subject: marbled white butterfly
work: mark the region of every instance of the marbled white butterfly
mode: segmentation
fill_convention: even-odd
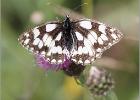
[[[38,26],[34,28],[29,31],[25,32],[19,36],[19,41],[21,45],[30,51],[34,54],[38,54],[43,56],[52,64],[60,64],[64,62],[65,61],[65,57],[67,57],[67,59],[70,59],[77,64],[88,65],[86,64],[91,64],[96,58],[100,58],[103,52],[119,41],[122,37],[122,33],[118,30],[114,28],[107,26],[104,24],[94,20],[86,19],[75,20],[71,20],[69,16],[66,16],[66,17],[64,21],[60,21],[48,22],[48,23],[41,26]]]

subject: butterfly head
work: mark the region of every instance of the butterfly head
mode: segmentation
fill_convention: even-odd
[[[64,20],[64,24],[63,25],[64,29],[70,29],[71,27],[71,23],[69,15],[66,15],[66,16]]]

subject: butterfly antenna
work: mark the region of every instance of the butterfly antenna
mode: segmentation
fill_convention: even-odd
[[[74,8],[73,11],[75,11],[79,8],[83,6],[88,5],[88,3],[83,3],[79,5]],[[70,15],[72,13],[72,9],[69,13]]]
[[[51,2],[50,2],[47,3],[48,6],[53,6],[54,9],[54,11],[55,9],[59,9],[61,13],[62,12],[63,14],[62,15],[67,16],[68,15],[68,12],[66,13],[67,12],[62,10],[62,7]],[[61,10],[62,10],[62,11]],[[57,19],[58,19],[58,18]]]
[[[82,4],[81,4],[74,8],[73,10],[76,10],[81,7],[85,5],[88,5],[88,3],[84,3]]]

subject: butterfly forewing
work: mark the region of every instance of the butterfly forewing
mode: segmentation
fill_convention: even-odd
[[[107,26],[104,24],[96,21],[92,21],[87,19],[88,20],[80,20],[76,22],[75,21],[75,26],[74,31],[76,35],[77,39],[77,50],[73,50],[73,61],[78,62],[76,63],[88,64],[93,62],[96,58],[100,58],[102,54],[105,50],[109,48],[120,40],[122,37],[123,36],[121,32],[118,30],[109,26]]]
[[[47,60],[51,62],[49,63],[57,63],[55,64],[62,63],[64,60],[64,55],[62,53],[63,48],[64,50],[63,42],[63,38],[62,31],[61,27],[62,23],[54,22],[52,22],[38,27],[36,27],[20,35],[19,40],[19,41],[22,45],[24,47],[30,51],[31,52],[38,55],[42,55],[42,56],[46,57]]]

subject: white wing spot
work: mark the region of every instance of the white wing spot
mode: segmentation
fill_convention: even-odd
[[[88,52],[88,49],[85,47],[83,47],[83,51],[81,51],[85,54],[89,53]]]
[[[112,44],[110,43],[107,45],[112,46]]]
[[[58,60],[58,63],[62,63],[62,60]]]
[[[84,44],[86,47],[91,48],[92,44],[88,39],[84,38]]]
[[[111,34],[111,36],[115,39],[117,39],[117,36],[115,34]]]
[[[100,37],[105,41],[107,41],[109,39],[103,34],[102,33]]]
[[[59,46],[57,46],[57,50],[58,54],[62,54],[62,48]]]
[[[78,40],[83,40],[83,37],[79,32],[75,32],[76,36]]]
[[[91,62],[89,60],[84,60],[86,61],[83,63],[88,64]]]
[[[112,32],[113,33],[116,29],[113,28],[109,30]]]
[[[47,24],[46,27],[46,32],[50,32],[54,30],[56,28],[56,24]]]
[[[97,58],[101,58],[102,53],[97,53],[96,56]]]
[[[117,34],[118,38],[121,38],[122,36],[122,34]]]
[[[84,62],[81,60],[79,60],[78,63],[82,64]]]
[[[32,32],[33,32],[34,36],[34,39],[38,37],[40,33],[38,29],[36,28],[34,28]]]
[[[55,40],[59,41],[61,39],[62,33],[61,31],[57,36]]]
[[[103,43],[102,39],[99,37],[98,39],[98,43],[102,45]]]
[[[66,54],[68,58],[69,56],[70,58],[70,52],[65,48],[64,50],[63,48],[63,52],[62,50],[63,54]]]
[[[81,55],[82,53],[82,46],[79,46],[78,49],[78,54]]]
[[[41,55],[45,56],[46,52],[44,50],[43,52],[42,50]]]
[[[24,42],[25,46],[26,45],[28,44],[30,39],[26,39]]]
[[[44,35],[42,39],[45,44],[45,40],[46,41],[48,37],[47,33],[45,34]]]
[[[46,60],[50,62],[50,58],[46,58],[48,59]]]
[[[88,39],[84,38],[84,44],[86,47],[88,51],[90,56],[94,55],[93,54],[92,45],[90,41]]]
[[[95,39],[97,40],[98,36],[97,35],[94,31],[90,31],[90,32]]]
[[[52,40],[49,46],[49,48],[51,48],[55,46],[55,42],[56,41]]]
[[[41,41],[39,40],[41,39],[37,38],[33,41],[33,45],[39,45],[37,44]]]
[[[72,59],[72,61],[77,62],[77,60],[76,59]]]
[[[25,32],[27,33],[24,33],[24,35],[27,39],[29,37],[29,33]]]
[[[38,47],[40,50],[43,46],[43,42],[41,40],[38,45]]]
[[[57,60],[53,59],[52,58],[51,63],[56,63],[56,61]]]
[[[106,34],[105,30],[106,28],[107,27],[103,24],[99,25],[99,31],[103,33],[104,34]]]
[[[99,48],[95,50],[98,52],[102,52],[102,50],[103,49]]]
[[[45,42],[44,46],[45,45],[46,46],[47,44],[48,48],[50,44],[52,40],[53,39],[49,36]]]
[[[94,62],[95,60],[95,58],[93,58],[92,57],[91,62]]]
[[[71,51],[72,56],[73,56],[77,55],[78,51],[74,49]]]
[[[51,56],[51,49],[47,54],[47,56]]]
[[[80,24],[80,26],[86,29],[91,29],[92,27],[91,21],[81,21]]]
[[[53,54],[57,53],[57,46],[56,48],[55,46],[51,48],[51,53],[55,53]]]
[[[97,42],[94,37],[90,34],[88,34],[88,41],[89,39],[94,46],[94,43],[98,43]]]

